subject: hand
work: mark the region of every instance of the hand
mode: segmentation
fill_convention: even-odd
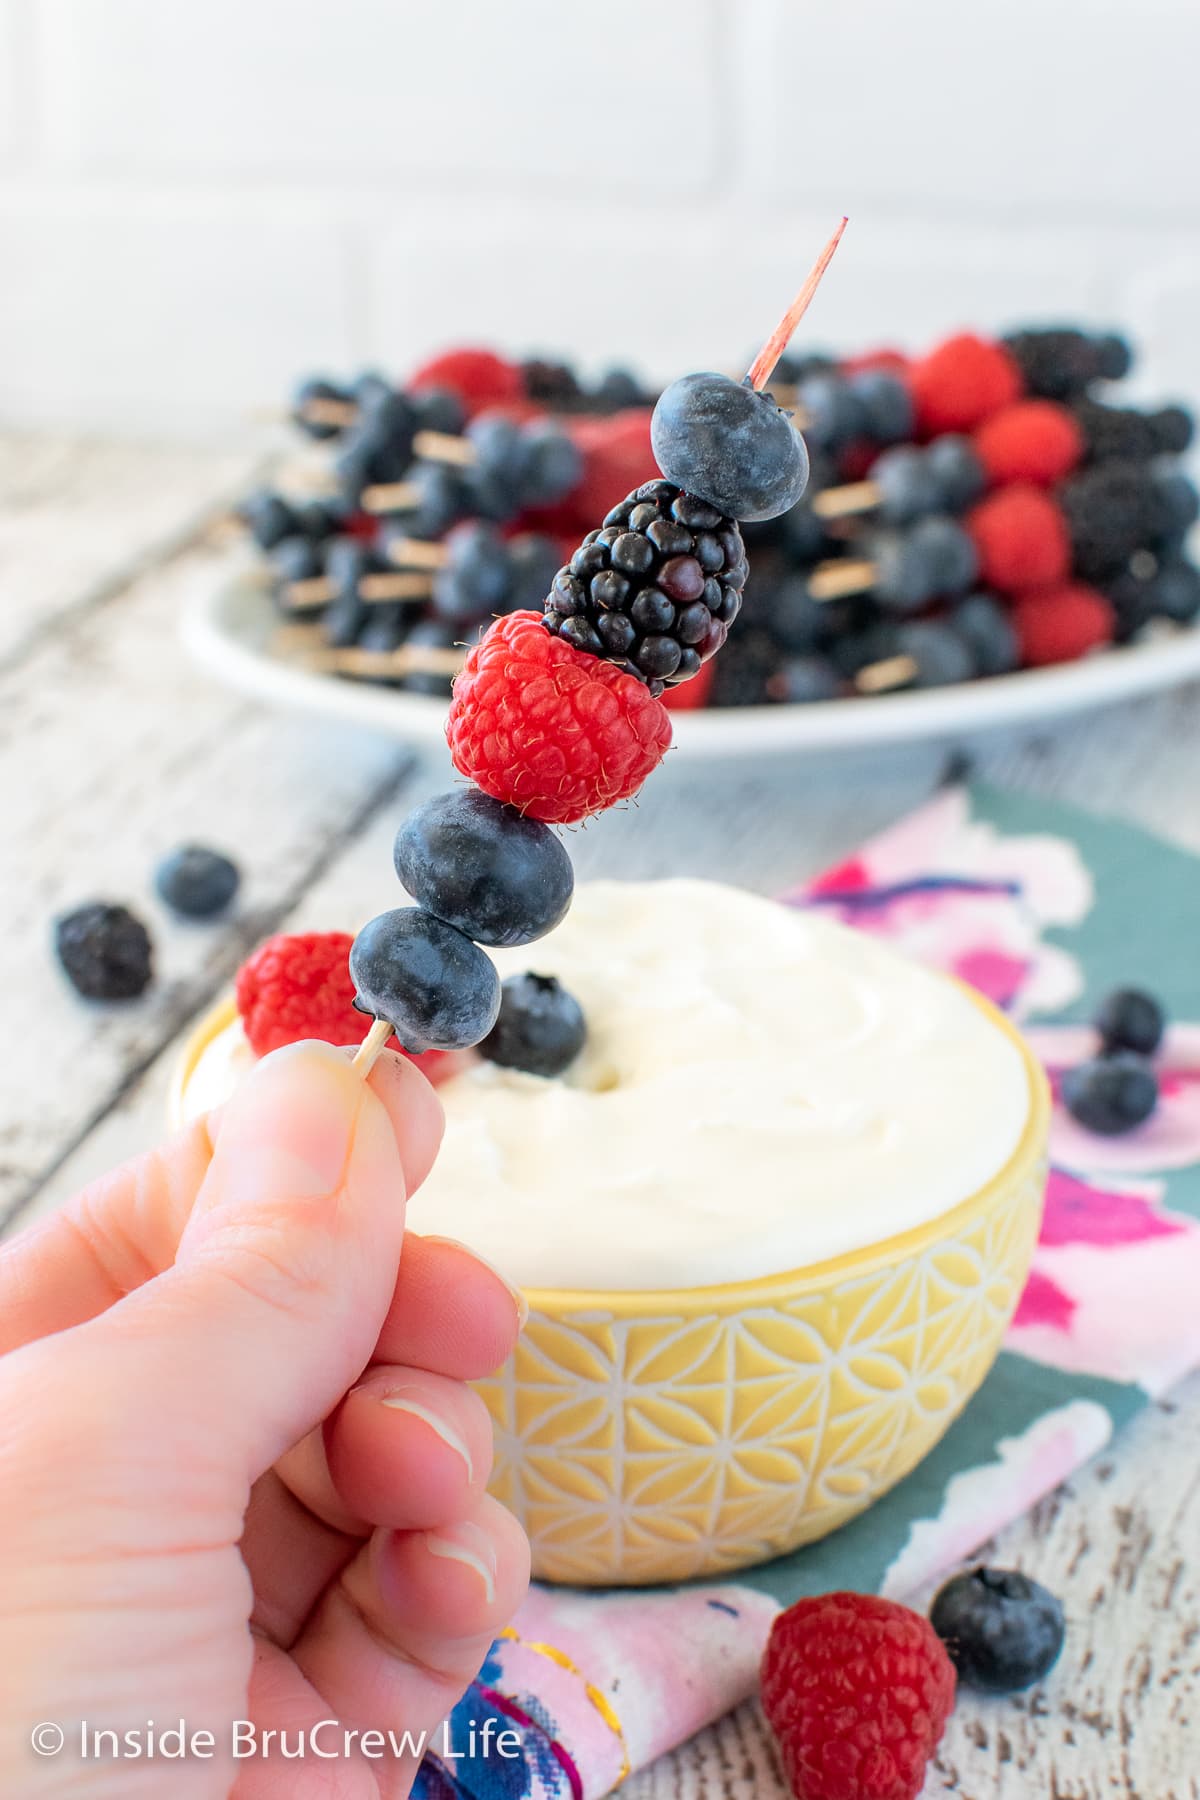
[[[97,1182],[46,1223],[0,1251],[0,1793],[22,1796],[133,1796],[399,1800],[410,1791],[416,1756],[233,1757],[232,1721],[251,1720],[257,1737],[282,1726],[291,1744],[321,1719],[361,1729],[432,1731],[452,1707],[525,1592],[529,1553],[519,1524],[484,1491],[491,1459],[490,1419],[465,1382],[495,1369],[511,1351],[521,1323],[513,1292],[461,1245],[404,1234],[405,1199],[428,1173],[441,1137],[441,1107],[424,1077],[404,1059],[386,1053],[365,1082],[342,1052],[311,1042],[276,1053],[256,1066],[230,1103],[167,1147]],[[144,1731],[149,1721],[214,1733],[212,1760],[80,1760],[80,1728]],[[68,1741],[57,1757],[36,1756],[29,1735],[41,1720],[62,1725]]]

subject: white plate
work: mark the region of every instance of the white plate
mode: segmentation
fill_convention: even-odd
[[[981,732],[1059,717],[1200,678],[1200,627],[1180,630],[1155,641],[1107,651],[1073,663],[947,687],[812,704],[701,710],[674,714],[675,754],[703,756],[754,754],[770,751],[829,749],[925,739],[976,737]],[[314,672],[270,648],[280,621],[267,593],[240,578],[196,597],[185,618],[185,640],[197,658],[228,682],[262,698],[369,725],[409,742],[443,741],[445,701]]]

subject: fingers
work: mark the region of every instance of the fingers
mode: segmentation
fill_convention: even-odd
[[[434,1729],[449,1712],[480,1667],[495,1636],[510,1621],[528,1588],[529,1545],[518,1523],[496,1500],[484,1495],[468,1517],[429,1532],[377,1533],[343,1572],[293,1646],[293,1658],[340,1719],[365,1728],[384,1719],[400,1719],[414,1734]],[[408,1792],[401,1778],[411,1778],[416,1758],[402,1759],[396,1769],[394,1793]]]
[[[460,1379],[478,1379],[493,1372],[510,1356],[528,1311],[522,1298],[501,1276],[455,1240],[409,1233],[404,1242],[397,1288],[375,1348],[378,1362],[423,1368]]]
[[[330,1411],[369,1360],[393,1297],[399,1263],[408,1179],[426,1171],[440,1137],[441,1109],[424,1076],[398,1057],[382,1058],[368,1084],[333,1047],[311,1042],[279,1051],[258,1064],[223,1111],[217,1142],[172,1267],[80,1330],[95,1358],[109,1358],[105,1375],[160,1433],[164,1455],[179,1438],[193,1455],[219,1444],[223,1467],[251,1482]]]
[[[99,1315],[173,1262],[179,1239],[211,1160],[212,1146],[208,1118],[200,1118],[167,1144],[122,1166],[88,1186],[46,1221],[0,1246],[0,1355]]]
[[[278,1644],[290,1645],[324,1587],[376,1528],[428,1528],[469,1515],[481,1500],[492,1462],[491,1422],[481,1400],[460,1383],[411,1369],[377,1368],[347,1398],[323,1429],[312,1432],[256,1484],[247,1513],[241,1548],[255,1585],[255,1624]]]

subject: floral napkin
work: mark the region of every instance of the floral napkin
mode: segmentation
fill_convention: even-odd
[[[1150,1123],[1128,1137],[1104,1140],[1083,1132],[1055,1105],[1046,1214],[1031,1276],[997,1364],[980,1392],[924,1463],[860,1518],[827,1539],[740,1575],[737,1584],[609,1594],[536,1587],[421,1767],[417,1800],[600,1800],[632,1769],[645,1765],[754,1692],[763,1641],[776,1608],[807,1594],[848,1586],[901,1598],[1011,1521],[1108,1443],[1118,1425],[1200,1362],[1200,1023],[1200,958],[1194,951],[1200,908],[1200,861],[1132,827],[1016,795],[954,787],[867,844],[854,857],[783,898],[788,904],[816,907],[974,985],[1020,1022],[1052,1079],[1090,1052],[1089,1011],[1111,986],[1145,985],[1166,1003],[1173,1021],[1164,1050],[1160,1108]]]

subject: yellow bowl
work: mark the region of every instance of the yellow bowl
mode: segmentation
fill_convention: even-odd
[[[923,1226],[825,1262],[755,1280],[698,1288],[622,1292],[527,1289],[530,1318],[514,1355],[494,1377],[476,1384],[494,1420],[497,1450],[491,1489],[522,1520],[530,1538],[537,1577],[577,1585],[639,1585],[728,1573],[818,1539],[861,1512],[907,1474],[934,1446],[987,1375],[1025,1283],[1041,1222],[1050,1102],[1042,1069],[1009,1021],[973,993],[978,1006],[1020,1051],[1029,1084],[1029,1111],[1024,1133],[1006,1165],[974,1195]],[[172,1113],[181,1119],[187,1082],[204,1047],[236,1016],[231,1002],[208,1014],[188,1043],[172,1089]]]

